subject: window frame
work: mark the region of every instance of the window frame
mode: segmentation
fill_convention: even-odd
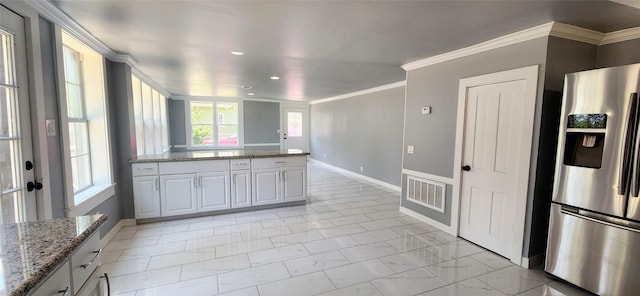
[[[139,77],[136,73],[132,73],[131,76],[133,107],[134,105],[134,119],[136,142],[136,156],[157,154],[161,154],[169,151],[171,147],[169,143],[169,138],[167,105],[169,98]]]
[[[183,100],[185,104],[185,123],[186,145],[188,150],[227,150],[242,149],[244,146],[244,139],[243,100],[235,98],[219,98],[200,97],[196,98],[188,98]],[[213,145],[193,145],[193,126],[191,116],[191,102],[202,102],[213,103],[213,111],[217,110],[217,103],[235,103],[238,107],[237,124],[238,144],[234,146],[220,146],[216,144],[218,139],[217,132],[219,127],[218,118],[215,114],[211,117],[213,118],[214,140],[215,140]],[[226,126],[231,124],[222,124]]]
[[[56,79],[57,77],[60,127],[60,132],[62,147],[65,201],[66,201],[65,212],[70,217],[86,214],[111,197],[115,195],[114,172],[112,159],[110,126],[107,87],[106,61],[105,57],[87,45],[80,41],[73,35],[56,25],[54,33],[55,39]],[[68,112],[64,56],[63,49],[65,45],[81,55],[81,61],[80,65],[83,123],[86,119],[89,147],[91,178],[92,185],[74,193],[72,163],[70,142],[70,123],[78,122],[79,118],[69,117]]]

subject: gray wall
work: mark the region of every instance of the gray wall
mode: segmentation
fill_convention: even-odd
[[[407,77],[405,140],[404,146],[415,145],[415,154],[407,154],[403,148],[404,158],[403,168],[443,177],[452,178],[454,157],[459,79],[539,64],[539,84],[536,110],[530,110],[538,114],[542,108],[542,87],[545,75],[546,57],[548,38],[539,38],[532,40],[457,59],[409,71]],[[451,214],[448,206],[445,214],[406,201],[404,186],[401,204],[405,206],[409,205],[412,210],[446,225],[451,225]],[[422,106],[432,106],[432,115],[423,115],[419,112]],[[534,200],[528,200],[527,205],[527,216],[531,215]],[[446,195],[446,204],[450,205],[452,201],[451,194]],[[538,132],[534,132],[534,138],[538,137]],[[451,186],[447,186],[447,191],[451,192]],[[523,254],[528,253],[528,249],[524,249]]]
[[[186,117],[185,108],[185,101],[179,100],[175,100],[169,99],[168,101],[167,108],[169,124],[168,127],[170,135],[170,145],[187,145],[186,140],[186,126],[185,115]]]
[[[280,104],[276,102],[244,101],[243,106],[244,128],[244,144],[251,144],[280,143],[280,138],[277,132],[280,128]]]
[[[58,106],[56,72],[54,65],[55,60],[53,47],[54,45],[52,24],[46,20],[39,18],[42,65],[42,74],[45,98],[45,117],[48,119],[54,119],[56,123],[56,136],[47,136],[47,149],[50,174],[46,181],[50,183],[53,218],[65,217],[64,179],[63,181],[64,174],[62,168],[62,149],[61,151],[60,124]]]
[[[310,144],[311,158],[354,172],[395,185],[400,187],[402,138],[403,132],[403,112],[405,87],[395,88],[345,99],[312,105],[310,109]],[[360,165],[365,169],[360,173]]]
[[[640,38],[628,41],[604,45],[598,47],[596,64],[598,68],[609,67],[640,63]]]

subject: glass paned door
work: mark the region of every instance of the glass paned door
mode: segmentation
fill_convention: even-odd
[[[307,129],[308,123],[307,109],[297,108],[285,108],[284,111],[283,125],[284,129],[283,138],[283,145],[284,149],[298,149],[304,151],[308,151],[308,133]]]
[[[34,191],[29,192],[26,188],[26,182],[34,180],[33,169],[26,170],[25,162],[32,159],[30,127],[30,120],[28,108],[28,98],[26,78],[25,40],[23,19],[19,16],[0,6],[0,223],[11,223],[32,220],[36,220],[36,204]]]

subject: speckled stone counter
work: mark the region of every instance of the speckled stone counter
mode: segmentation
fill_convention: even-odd
[[[42,281],[62,263],[76,249],[107,220],[107,215],[96,215],[22,223],[0,225],[0,296],[11,295],[25,295]]]
[[[139,163],[181,161],[215,160],[224,159],[257,158],[285,157],[294,156],[305,156],[311,154],[297,149],[290,149],[288,150],[222,150],[200,151],[178,152],[139,156],[130,160],[130,163]]]

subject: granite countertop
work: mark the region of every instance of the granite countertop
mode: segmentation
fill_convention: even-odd
[[[261,158],[278,157],[301,156],[305,156],[311,154],[297,149],[290,149],[286,150],[219,150],[201,151],[173,152],[160,154],[144,155],[132,158],[129,162],[134,163],[164,162],[173,161],[187,161],[210,160],[249,158]]]
[[[0,224],[0,296],[11,295],[25,295],[35,287],[61,264],[76,249],[107,220],[107,216],[102,214],[41,221],[9,224]]]

